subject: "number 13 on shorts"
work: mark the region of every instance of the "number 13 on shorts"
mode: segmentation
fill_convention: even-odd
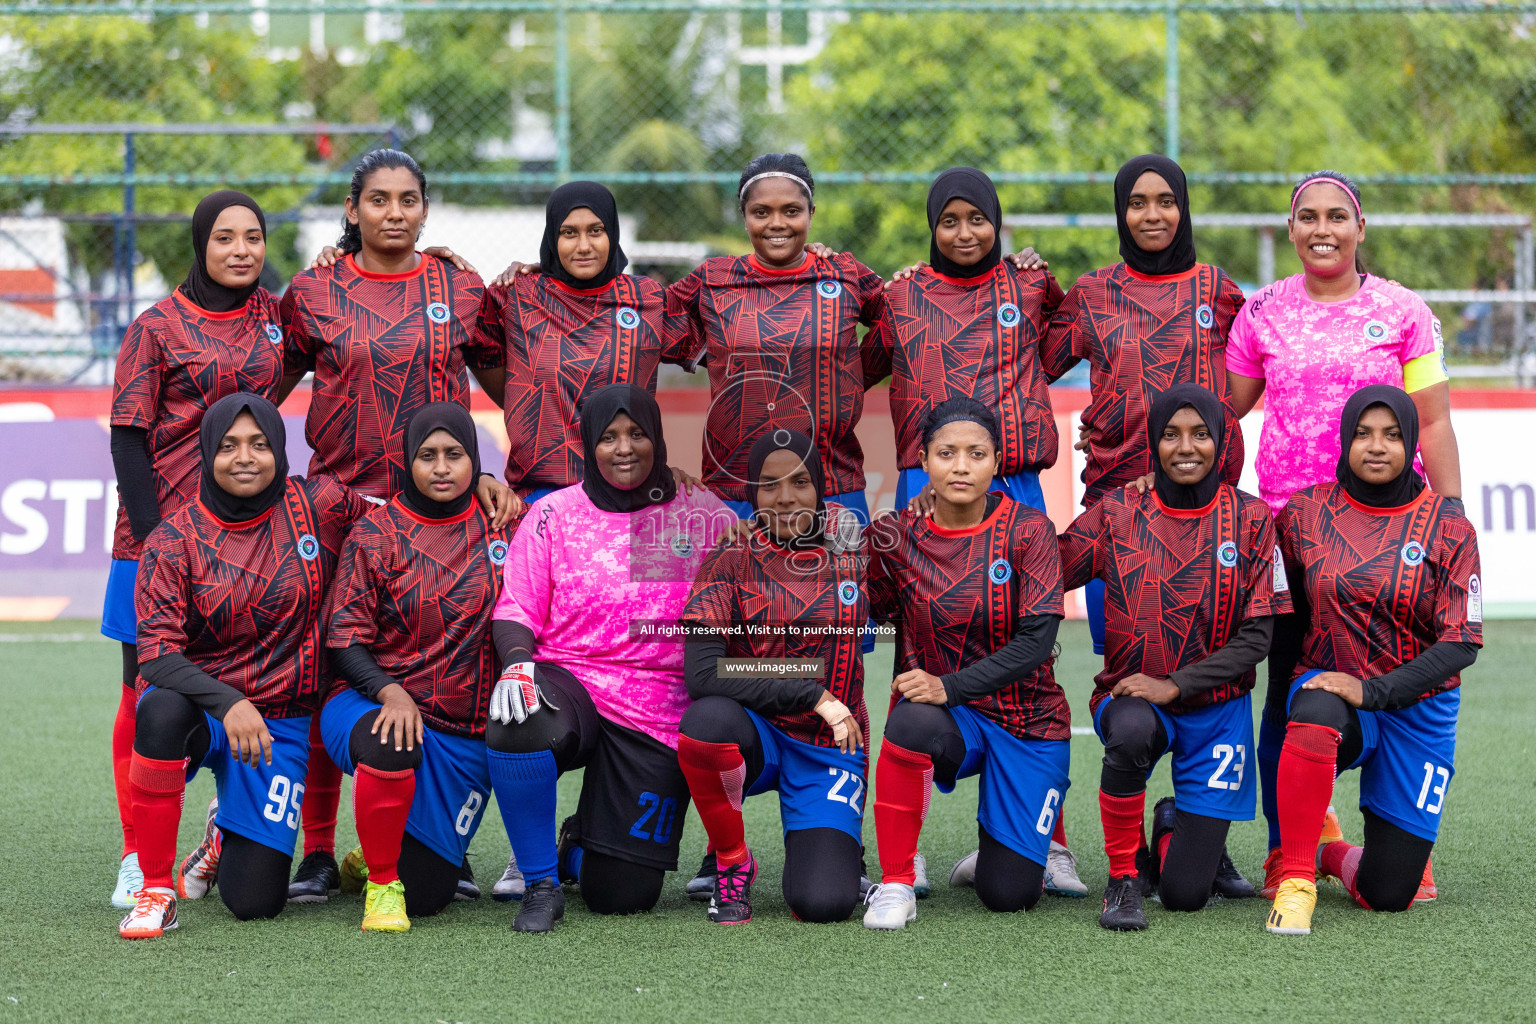
[[[1450,775],[1447,768],[1427,761],[1423,763],[1424,777],[1416,804],[1416,808],[1437,816],[1441,811]]]

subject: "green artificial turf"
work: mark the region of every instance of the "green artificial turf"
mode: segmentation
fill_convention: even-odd
[[[1098,896],[1106,875],[1095,795],[1100,748],[1093,736],[1075,736],[1066,823],[1091,899],[1047,898],[1030,914],[990,915],[971,892],[946,886],[949,864],[975,847],[975,781],[934,800],[922,841],[935,889],[905,933],[869,933],[857,923],[809,926],[791,920],[778,890],[782,857],[775,798],[757,797],[747,804],[748,836],[764,867],[754,894],[755,921],[739,928],[712,927],[681,889],[705,842],[693,813],[683,840],[683,872],[669,877],[661,905],[650,914],[622,919],[595,918],[573,895],[565,923],[549,936],[511,934],[512,904],[457,904],[402,936],[360,934],[361,899],[347,896],[318,907],[293,907],[274,921],[238,924],[216,897],[181,904],[182,928],[159,941],[126,943],[115,935],[120,913],[108,905],[120,846],[107,752],[120,663],[117,644],[93,639],[94,624],[0,625],[0,755],[0,1024],[11,1020],[475,1022],[500,1020],[557,1021],[1215,1021],[1536,1020],[1536,916],[1525,861],[1536,826],[1536,702],[1532,696],[1536,622],[1494,622],[1487,626],[1488,647],[1465,681],[1457,764],[1435,860],[1441,899],[1398,916],[1366,913],[1334,886],[1323,889],[1310,938],[1273,937],[1262,929],[1266,904],[1257,900],[1220,902],[1194,915],[1174,915],[1151,903],[1147,933],[1114,935],[1097,928]],[[1083,623],[1067,623],[1058,671],[1082,727],[1094,662]],[[470,852],[486,892],[505,864],[508,845],[496,813],[490,812]],[[1258,821],[1235,825],[1229,847],[1241,870],[1256,878],[1264,851],[1264,827]],[[205,771],[189,788],[180,847],[195,843],[213,781]],[[877,734],[891,655],[884,646],[867,660]],[[1359,836],[1356,777],[1346,774],[1335,793],[1347,836]],[[561,814],[573,808],[578,776],[562,781]],[[339,841],[353,841],[349,800],[343,800]],[[1165,764],[1152,780],[1151,798],[1169,791]],[[875,871],[873,821],[864,829]],[[63,643],[38,638],[49,633],[76,634]]]

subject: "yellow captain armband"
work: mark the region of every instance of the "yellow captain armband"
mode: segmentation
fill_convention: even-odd
[[[1415,358],[1403,365],[1404,391],[1411,394],[1449,379],[1442,353],[1437,346],[1437,350]]]

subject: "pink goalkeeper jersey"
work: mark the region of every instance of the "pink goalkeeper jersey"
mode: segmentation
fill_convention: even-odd
[[[598,510],[579,484],[556,491],[531,506],[512,541],[505,561],[503,589],[492,618],[525,624],[535,635],[534,659],[562,665],[587,687],[600,715],[676,748],[678,723],[689,702],[683,679],[684,645],[678,635],[657,635],[652,626],[676,627],[701,564],[721,536],[738,519],[718,498],[701,488],[689,496],[680,488],[672,502],[627,514]]]
[[[1260,495],[1277,515],[1297,490],[1334,480],[1340,451],[1339,423],[1344,404],[1360,388],[1377,383],[1404,387],[1404,366],[1419,357],[1443,351],[1440,323],[1422,299],[1398,283],[1368,274],[1358,293],[1345,301],[1317,303],[1306,293],[1303,273],[1270,284],[1248,299],[1232,325],[1226,349],[1226,368],[1237,375],[1265,380],[1265,415],[1255,463]]]

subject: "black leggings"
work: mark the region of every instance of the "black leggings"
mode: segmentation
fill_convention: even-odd
[[[122,643],[123,685],[130,688],[135,688],[137,679],[139,663],[135,644]]]
[[[785,863],[782,882],[783,897],[796,918],[804,922],[827,923],[847,920],[858,902],[862,859],[860,843],[852,836],[837,828],[794,829],[785,834]],[[680,733],[701,742],[735,744],[743,755],[747,785],[761,775],[765,761],[758,730],[741,704],[722,696],[707,696],[691,704],[681,720]]]
[[[1364,823],[1361,858],[1355,881],[1356,891],[1373,910],[1397,912],[1411,907],[1434,843],[1408,832],[1380,817],[1367,808],[1362,808]],[[1359,758],[1363,749],[1363,735],[1358,711],[1337,695],[1321,690],[1298,690],[1291,700],[1289,722],[1323,726],[1341,733],[1337,762],[1340,769],[1352,764]]]
[[[519,724],[507,724],[492,720],[487,724],[486,741],[489,749],[510,753],[532,753],[551,750],[559,774],[587,766],[596,750],[601,731],[598,713],[588,691],[569,671],[551,663],[536,663],[535,680],[545,699],[545,707]],[[601,914],[630,914],[652,909],[660,899],[665,876],[664,870],[588,850],[583,852],[579,882],[582,898],[589,910]]]
[[[1102,764],[1100,788],[1109,796],[1134,796],[1145,792],[1147,773],[1169,747],[1169,738],[1160,717],[1149,702],[1139,697],[1116,697],[1105,705],[1098,719],[1105,746]],[[1231,822],[1176,809],[1176,818],[1167,853],[1160,870],[1159,897],[1167,910],[1197,911],[1207,904]]]
[[[405,891],[407,915],[413,917],[431,916],[441,912],[453,901],[460,872],[460,865],[452,864],[406,831],[402,836],[401,849],[397,870]],[[381,772],[415,771],[422,766],[422,748],[418,745],[410,750],[396,750],[393,742],[381,743],[380,737],[371,731],[382,709],[377,709],[362,716],[354,726],[349,738],[349,754],[354,766],[364,765]]]
[[[935,781],[947,787],[954,785],[965,756],[964,739],[951,713],[942,706],[903,701],[891,710],[884,733],[886,739],[908,750],[928,755],[933,760]],[[979,899],[989,909],[1000,913],[1031,909],[1039,902],[1043,889],[1044,865],[1020,854],[998,841],[978,823],[979,849],[975,885]]]

